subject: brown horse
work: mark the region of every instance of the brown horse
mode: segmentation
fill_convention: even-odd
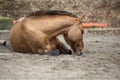
[[[47,52],[52,51],[56,49],[61,49],[61,51],[65,48],[64,44],[57,39],[56,36],[58,36],[60,34],[66,34],[66,30],[68,33],[68,35],[66,36],[70,41],[68,43],[71,41],[73,41],[76,43],[74,44],[81,44],[81,48],[77,48],[79,46],[77,45],[77,46],[75,50],[74,48],[76,45],[69,45],[71,46],[75,52],[79,50],[77,50],[78,49],[81,51],[84,46],[83,46],[82,36],[80,38],[80,40],[75,40],[79,42],[76,42],[73,40],[71,32],[75,30],[76,29],[72,29],[72,27],[74,28],[76,27],[80,27],[79,20],[79,18],[75,15],[71,13],[64,11],[36,11],[38,12],[33,12],[25,17],[22,18],[15,23],[11,29],[10,34],[10,42],[11,46],[15,51],[24,52],[32,52],[41,54],[45,54]],[[80,31],[79,35],[83,35],[81,32],[82,32],[82,29],[79,28]],[[67,39],[66,41],[68,41]]]

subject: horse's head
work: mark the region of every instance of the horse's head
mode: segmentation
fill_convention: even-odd
[[[72,49],[74,54],[79,55],[81,55],[84,48],[83,37],[84,30],[83,30],[81,22],[78,22],[76,23],[72,26],[71,27],[64,36],[65,39],[68,43]]]

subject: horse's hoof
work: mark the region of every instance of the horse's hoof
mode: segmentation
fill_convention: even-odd
[[[56,56],[60,55],[60,51],[57,49],[54,50],[49,52],[48,54],[51,56]]]
[[[72,53],[73,52],[69,49],[64,49],[66,50],[60,50],[60,54],[67,54],[71,55]]]
[[[68,54],[70,54],[71,56],[72,52],[71,50],[70,50],[68,50]]]

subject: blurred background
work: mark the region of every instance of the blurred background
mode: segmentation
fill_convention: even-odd
[[[112,27],[117,28],[115,27],[120,27],[120,0],[0,0],[0,29],[8,29],[12,26],[9,25],[12,25],[12,20],[14,20],[18,19],[23,16],[29,12],[39,10],[63,10],[71,12],[79,16],[83,15],[83,20],[86,22],[98,22],[108,24],[108,27]]]

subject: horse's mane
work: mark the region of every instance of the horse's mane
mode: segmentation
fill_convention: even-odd
[[[76,18],[78,17],[74,14],[66,11],[54,10],[40,10],[42,11],[38,11],[32,12],[26,15],[26,17],[37,16],[50,15],[50,16],[57,15],[67,15],[72,17],[76,17]]]

